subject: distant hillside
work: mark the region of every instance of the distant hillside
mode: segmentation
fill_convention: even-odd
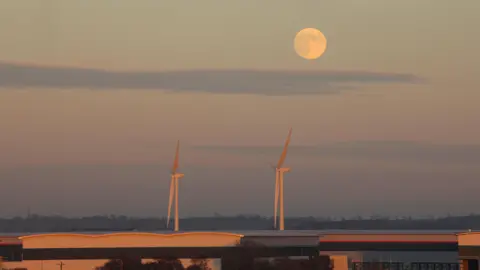
[[[0,219],[0,232],[42,232],[107,231],[128,231],[132,230],[147,231],[165,230],[165,219],[147,218],[132,218],[124,216],[98,216],[78,218],[69,218],[58,216],[46,216],[32,215],[26,218],[19,217],[8,219]],[[314,230],[337,229],[364,230],[457,230],[480,229],[480,215],[469,215],[467,216],[452,216],[440,218],[424,219],[402,218],[394,219],[379,217],[335,220],[327,219],[319,219],[311,217],[291,218],[286,218],[286,228],[294,230]],[[228,217],[217,216],[213,217],[186,218],[180,220],[182,230],[267,230],[272,229],[272,218],[257,216],[242,216]]]

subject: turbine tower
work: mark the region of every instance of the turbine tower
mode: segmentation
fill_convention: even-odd
[[[290,128],[282,153],[275,169],[276,176],[275,181],[275,195],[274,218],[274,228],[277,229],[277,219],[278,207],[279,209],[279,230],[284,230],[284,192],[283,177],[284,173],[289,172],[291,168],[282,167],[287,155],[288,146],[291,140],[292,128]]]
[[[171,172],[171,179],[170,186],[169,201],[168,210],[167,223],[166,225],[168,229],[171,215],[171,209],[173,201],[174,197],[175,199],[175,206],[174,227],[174,231],[178,231],[179,229],[179,225],[178,202],[178,180],[184,176],[184,174],[180,173],[177,172],[177,171],[179,164],[179,148],[180,144],[177,140],[176,152],[174,161]]]

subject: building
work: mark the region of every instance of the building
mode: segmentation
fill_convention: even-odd
[[[399,270],[403,269],[420,270],[477,270],[480,256],[480,232],[461,233],[450,231],[357,231],[336,230],[332,231],[255,231],[233,232],[143,232],[91,233],[63,233],[29,234],[0,238],[0,251],[4,259],[3,268],[9,269],[18,268],[26,268],[32,270],[45,270],[56,269],[63,270],[92,269],[101,266],[110,258],[117,258],[128,253],[146,259],[172,256],[178,258],[203,257],[209,258],[210,266],[214,269],[220,269],[221,264],[236,254],[240,245],[252,244],[259,247],[257,257],[279,257],[283,256],[296,257],[300,256],[312,258],[329,256],[332,267],[336,270],[373,270],[380,269]],[[183,259],[184,264],[188,264],[190,259]]]
[[[103,233],[93,234],[71,233],[57,233],[22,235],[17,237],[17,242],[10,242],[12,246],[21,244],[22,256],[20,260],[17,255],[3,253],[8,261],[4,263],[3,268],[8,269],[24,268],[31,270],[39,270],[54,269],[65,270],[96,269],[104,264],[110,259],[126,256],[141,256],[144,262],[155,258],[170,257],[182,258],[182,263],[188,266],[191,257],[204,257],[209,258],[209,266],[213,269],[219,269],[225,258],[233,254],[228,253],[243,244],[253,243],[261,247],[262,257],[287,256],[318,256],[318,238],[317,234],[280,232],[258,233],[252,232],[246,234],[223,232],[186,232],[174,233],[123,232],[119,233]]]

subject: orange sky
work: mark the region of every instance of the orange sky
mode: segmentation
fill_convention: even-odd
[[[41,68],[51,65],[135,71],[255,69],[259,70],[356,71],[411,74],[426,80],[425,84],[363,84],[352,82],[353,90],[335,94],[270,96],[235,92],[209,93],[203,89],[189,92],[135,89],[89,90],[82,88],[59,89],[36,87],[26,90],[0,84],[0,180],[4,189],[13,191],[35,178],[47,179],[48,175],[41,172],[34,176],[16,171],[20,168],[46,168],[67,166],[72,174],[87,165],[142,166],[154,164],[170,166],[176,139],[182,140],[184,165],[213,167],[217,166],[226,171],[246,167],[258,169],[275,162],[275,154],[255,163],[245,156],[237,157],[229,152],[213,153],[196,150],[192,146],[207,145],[281,145],[290,126],[294,128],[292,145],[326,145],[336,142],[367,141],[403,141],[449,145],[480,145],[479,99],[480,73],[480,55],[477,49],[478,26],[480,20],[474,11],[479,9],[479,1],[464,1],[460,3],[444,0],[384,2],[379,0],[353,1],[347,4],[336,1],[323,2],[267,1],[241,1],[227,4],[219,0],[203,1],[186,5],[177,1],[145,1],[141,3],[121,1],[86,1],[72,2],[31,0],[0,2],[0,35],[2,39],[0,63],[31,63]],[[315,61],[307,61],[294,54],[293,38],[298,29],[317,26],[328,39],[328,48],[324,56]],[[372,171],[375,167],[375,161],[330,157],[331,168]],[[464,170],[455,165],[449,167],[424,160],[432,168],[452,168],[445,173],[472,186],[470,180],[480,175],[472,166]],[[408,180],[425,178],[406,159],[394,166],[409,173]],[[289,160],[299,167],[311,168],[317,162],[299,152]],[[37,204],[48,212],[53,202],[40,196],[24,204]],[[45,192],[62,179],[56,170],[55,181],[43,186]],[[89,213],[95,208],[83,208],[72,201],[75,211]],[[93,179],[104,177],[95,169],[91,169]],[[211,184],[224,180],[217,175],[218,179],[204,180]],[[315,209],[304,210],[297,204],[298,213],[307,213]],[[405,178],[395,176],[397,187]],[[5,214],[20,212],[23,205]],[[406,211],[411,208],[398,206],[398,211]],[[316,178],[318,173],[310,172],[309,177]],[[316,184],[315,189],[322,190],[322,184]],[[205,173],[198,182],[209,177]],[[166,181],[161,189],[169,189]],[[10,182],[19,181],[9,189]],[[348,180],[349,176],[336,176]],[[265,211],[270,211],[267,201]]]

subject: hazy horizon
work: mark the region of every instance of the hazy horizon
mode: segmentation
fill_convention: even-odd
[[[285,177],[285,216],[368,216],[376,214],[394,216],[465,214],[476,212],[480,173],[480,76],[480,54],[477,49],[480,2],[471,0],[455,3],[445,0],[387,2],[378,0],[352,1],[241,1],[228,3],[217,0],[197,2],[175,1],[100,1],[19,0],[0,3],[0,165],[1,203],[0,216],[25,215],[28,208],[33,213],[72,216],[114,214],[141,216],[166,216],[170,174],[177,139],[181,140],[180,171],[186,175],[180,181],[180,217],[195,216],[250,214],[273,215],[274,174],[269,165],[276,163],[289,128],[293,128],[292,144],[285,164],[293,169]],[[322,30],[328,41],[327,50],[321,58],[310,62],[301,58],[293,51],[293,39],[297,31],[308,26]]]

